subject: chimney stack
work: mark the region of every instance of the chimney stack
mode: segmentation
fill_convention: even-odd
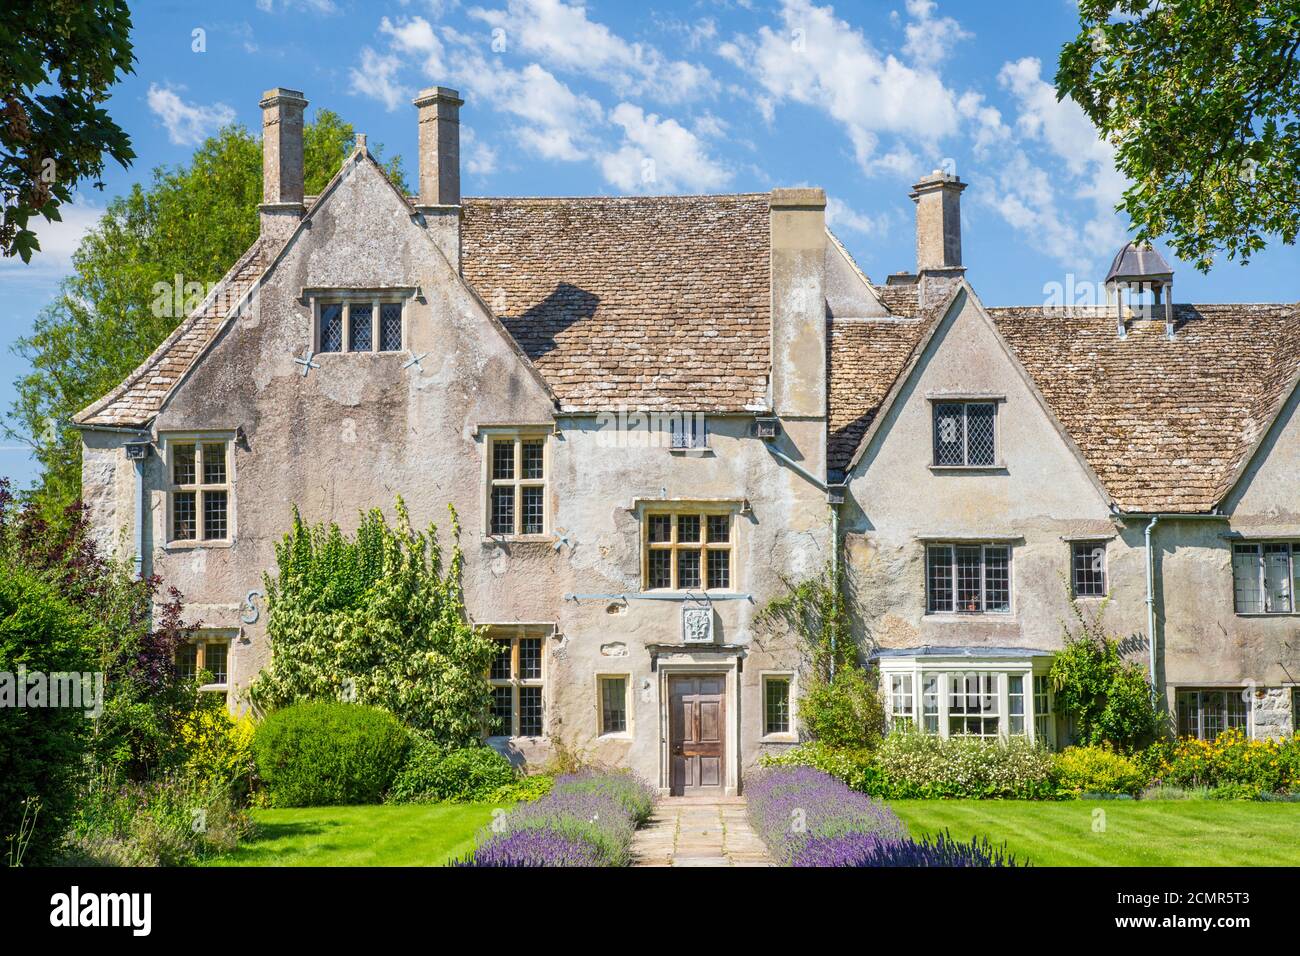
[[[443,87],[433,87],[421,91],[413,101],[418,111],[419,194],[416,209],[424,225],[455,270],[460,271],[460,207],[461,201],[459,155],[459,108],[464,104],[456,90]]]
[[[419,135],[419,205],[424,206],[459,206],[461,201],[459,159],[459,109],[463,102],[456,91],[443,87],[433,87],[420,92],[413,102],[418,109]]]
[[[259,207],[262,236],[284,241],[301,220],[304,210],[303,118],[307,102],[300,91],[283,88],[275,88],[265,92],[259,104],[263,111],[263,202]]]
[[[957,277],[964,272],[961,250],[960,195],[967,185],[956,176],[936,170],[915,184],[910,196],[916,204],[916,247],[917,271],[918,275],[935,274]]]

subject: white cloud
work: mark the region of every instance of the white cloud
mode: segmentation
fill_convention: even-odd
[[[739,37],[718,47],[721,55],[755,77],[772,105],[789,101],[818,107],[844,126],[859,164],[866,172],[897,171],[907,150],[889,149],[882,158],[879,154],[882,133],[908,140],[933,153],[935,142],[958,131],[960,118],[955,95],[929,65],[908,65],[894,56],[878,53],[863,32],[836,17],[831,7],[817,7],[808,0],[783,0],[780,30],[762,27],[754,37]]]
[[[620,104],[610,113],[610,119],[623,130],[623,143],[616,151],[603,155],[600,160],[601,170],[607,181],[625,192],[658,193],[716,190],[731,179],[731,173],[709,156],[697,136],[672,119],[646,113],[639,107],[625,102]]]
[[[827,196],[826,219],[828,227],[837,232],[853,232],[863,235],[878,235],[886,231],[887,221],[885,216],[874,216],[856,210],[840,199],[834,196]]]
[[[11,274],[6,280],[19,272],[33,276],[49,276],[53,273],[63,273],[70,270],[72,255],[88,231],[96,225],[105,210],[87,201],[79,194],[75,194],[72,203],[59,206],[60,222],[49,222],[40,216],[32,216],[27,227],[36,233],[41,249],[34,253],[29,263],[23,263],[20,257],[0,257],[0,269]]]
[[[487,143],[479,139],[474,129],[468,126],[461,126],[461,154],[465,157],[466,169],[470,174],[487,176],[496,171],[497,165],[497,151]]]
[[[150,110],[159,118],[166,128],[171,142],[178,145],[198,145],[208,135],[220,127],[233,121],[237,115],[232,108],[222,103],[217,103],[207,106],[183,101],[174,89],[151,84],[146,96]]]
[[[387,111],[391,112],[408,103],[412,94],[395,79],[401,65],[400,59],[390,54],[379,54],[367,45],[361,49],[361,66],[350,68],[350,88],[355,93],[371,97],[383,103]]]
[[[381,19],[379,29],[381,33],[387,35],[394,50],[398,52],[420,56],[423,60],[422,67],[425,73],[436,78],[443,70],[443,45],[435,33],[431,24],[419,15],[403,21],[392,21],[386,16]]]
[[[1054,88],[1041,78],[1041,63],[1033,57],[1005,63],[998,76],[999,84],[1009,93],[1017,106],[1013,137],[1000,120],[984,123],[984,128],[998,128],[1005,137],[1003,149],[987,146],[997,163],[989,164],[990,188],[982,191],[982,203],[995,211],[1042,252],[1070,269],[1092,271],[1125,241],[1123,222],[1114,210],[1127,184],[1115,168],[1113,147],[1101,139],[1080,108],[1072,100],[1057,100]],[[973,112],[978,115],[991,108],[978,105]]]
[[[556,70],[588,76],[609,84],[618,95],[648,95],[663,99],[687,99],[711,93],[717,85],[707,67],[681,60],[670,60],[652,45],[627,42],[604,25],[589,19],[585,6],[557,0],[508,0],[506,9],[471,8],[471,16],[502,32],[497,36],[504,41],[507,52],[517,50]]]
[[[960,41],[973,37],[952,17],[934,17],[937,3],[932,0],[907,0],[906,7],[911,20],[905,28],[906,41],[902,51],[914,61],[924,64],[937,64],[948,56],[953,46]]]
[[[338,9],[333,0],[281,0],[279,5],[282,11],[296,10],[300,11],[327,15],[336,13]],[[256,5],[259,10],[265,13],[273,13],[276,6],[275,0],[256,0]]]

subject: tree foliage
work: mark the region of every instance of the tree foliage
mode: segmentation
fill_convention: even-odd
[[[302,701],[338,699],[381,707],[446,746],[468,746],[480,740],[489,699],[485,675],[497,651],[497,643],[467,622],[461,585],[463,558],[455,510],[450,509],[453,548],[445,565],[436,526],[423,533],[412,530],[405,505],[397,500],[398,526],[391,528],[378,508],[363,515],[356,535],[345,535],[336,524],[308,527],[295,509],[292,529],[276,547],[278,576],[266,578],[271,661],[250,689],[253,702],[266,710]]]
[[[1265,245],[1269,234],[1294,244],[1300,224],[1300,12],[1295,0],[1079,0],[1080,34],[1062,48],[1056,80],[1058,97],[1069,96],[1079,104],[1105,138],[1115,146],[1117,167],[1131,182],[1122,204],[1142,240],[1163,236],[1178,256],[1207,272],[1218,252],[1245,262]]]
[[[40,246],[29,220],[37,214],[49,221],[60,221],[58,206],[71,202],[73,189],[80,180],[93,179],[99,189],[105,154],[126,167],[135,157],[128,137],[101,106],[121,74],[133,72],[130,11],[125,0],[52,0],[40,3],[6,3],[0,6],[0,163],[0,197],[5,209],[0,225],[0,255],[19,255],[26,262]]]
[[[17,342],[16,350],[32,368],[18,379],[8,436],[32,443],[43,471],[36,496],[49,514],[57,514],[80,493],[80,439],[69,423],[71,416],[118,385],[168,335],[257,238],[259,227],[258,207],[262,194],[261,143],[237,124],[208,137],[185,166],[155,168],[151,182],[111,201],[97,226],[86,235],[73,257],[73,274],[63,282],[57,299],[40,314],[31,333]],[[321,192],[353,149],[355,130],[335,114],[322,110],[304,130],[306,193]],[[405,187],[399,156],[385,168],[401,189]]]
[[[1131,753],[1161,736],[1166,728],[1166,718],[1156,701],[1156,695],[1141,663],[1124,660],[1119,641],[1106,634],[1100,614],[1090,617],[1076,604],[1072,604],[1079,629],[1065,632],[1063,649],[1053,660],[1050,676],[1054,691],[1057,712],[1073,720],[1076,744],[1091,746],[1108,744]]]

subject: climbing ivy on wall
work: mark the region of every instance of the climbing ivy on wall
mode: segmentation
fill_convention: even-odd
[[[365,513],[355,534],[345,535],[336,524],[308,527],[294,508],[292,528],[276,547],[277,575],[266,575],[271,662],[250,688],[250,698],[265,710],[304,700],[343,699],[382,707],[447,746],[464,746],[479,739],[489,696],[485,677],[497,644],[469,623],[465,610],[461,580],[463,563],[456,512],[449,505],[452,549],[445,563],[436,525],[423,532],[413,530],[403,500],[397,499],[397,526],[392,527],[378,508]]]

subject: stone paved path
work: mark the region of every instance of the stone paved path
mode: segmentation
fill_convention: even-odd
[[[752,830],[747,819],[747,807],[743,797],[703,801],[697,798],[662,798],[650,820],[635,835],[632,847],[635,866],[770,866],[765,846]]]

